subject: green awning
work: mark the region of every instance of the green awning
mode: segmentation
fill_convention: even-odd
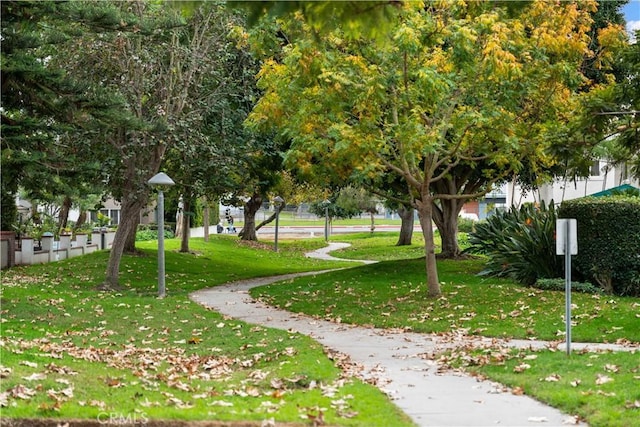
[[[609,196],[614,194],[625,193],[631,191],[640,192],[640,189],[637,188],[629,184],[625,184],[615,187],[602,191],[589,195],[591,197],[598,197]]]

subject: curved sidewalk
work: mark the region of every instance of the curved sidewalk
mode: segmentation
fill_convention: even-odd
[[[574,418],[527,396],[513,394],[500,384],[441,369],[436,360],[429,356],[440,351],[463,344],[454,339],[433,335],[392,331],[333,323],[267,306],[252,299],[247,292],[252,288],[305,275],[316,275],[324,272],[308,272],[239,281],[191,293],[191,299],[223,314],[250,323],[297,332],[310,336],[326,347],[348,355],[352,361],[361,365],[363,378],[370,379],[393,399],[395,404],[407,414],[420,426],[549,426],[576,425]],[[332,243],[327,247],[306,256],[331,259],[329,252],[349,245]],[[508,345],[530,347],[543,347],[546,342],[510,341]],[[492,341],[479,337],[475,342],[481,345]],[[575,350],[589,345],[571,344]]]

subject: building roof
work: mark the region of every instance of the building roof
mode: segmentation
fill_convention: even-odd
[[[640,192],[640,189],[637,188],[629,184],[625,184],[615,187],[589,195],[591,197],[598,197],[609,196],[614,194],[625,193],[631,190],[632,191]]]

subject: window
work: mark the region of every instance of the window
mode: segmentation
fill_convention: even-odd
[[[111,219],[111,225],[115,225],[119,224],[119,216],[120,212],[119,210],[111,209],[109,215]]]
[[[90,212],[91,217],[91,221],[95,223],[98,222],[98,213],[107,217],[110,219],[110,225],[119,225],[120,209],[101,209],[99,212],[95,211]]]
[[[597,160],[595,161],[594,161],[591,167],[590,174],[592,176],[600,176],[600,171],[601,173],[600,166],[600,162],[601,161]]]

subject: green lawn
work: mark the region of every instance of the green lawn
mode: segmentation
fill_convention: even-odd
[[[168,298],[156,299],[156,242],[139,242],[142,255],[123,257],[120,279],[125,289],[118,293],[100,293],[93,289],[103,276],[108,254],[104,252],[47,265],[15,268],[2,273],[0,366],[2,417],[50,417],[94,419],[104,413],[137,419],[242,420],[310,423],[317,416],[329,424],[345,426],[407,426],[412,424],[379,390],[354,378],[346,378],[338,363],[327,358],[319,345],[307,337],[233,321],[188,300],[189,292],[238,279],[348,266],[352,268],[254,289],[251,293],[274,304],[330,320],[424,332],[481,334],[487,336],[563,340],[564,293],[525,288],[506,280],[477,277],[482,260],[438,261],[443,295],[436,299],[427,299],[421,236],[415,234],[413,246],[395,247],[396,233],[364,234],[334,237],[354,245],[333,255],[354,258],[380,259],[381,263],[353,267],[353,263],[325,262],[302,257],[304,252],[324,246],[322,239],[282,240],[278,254],[268,244],[240,244],[234,236],[214,236],[209,243],[193,238],[189,255],[177,253],[178,240],[167,240],[166,264]],[[442,356],[442,362],[503,382],[516,393],[525,393],[584,418],[593,426],[630,426],[640,413],[640,365],[638,353],[574,353],[570,358],[560,351],[513,351],[495,347],[475,349],[466,347]],[[574,293],[574,341],[615,342],[640,342],[640,299]]]
[[[637,351],[630,353],[609,353],[576,352],[570,357],[559,351],[553,351],[553,346],[564,339],[564,293],[523,287],[508,280],[476,276],[482,268],[482,259],[441,260],[437,263],[443,295],[436,299],[426,298],[424,258],[412,258],[422,254],[423,249],[419,235],[413,241],[420,243],[409,247],[394,247],[397,237],[392,233],[363,234],[338,237],[354,246],[333,253],[334,256],[357,259],[378,259],[379,263],[325,274],[315,277],[306,277],[253,289],[251,295],[291,311],[304,313],[328,320],[387,328],[402,328],[418,332],[437,333],[462,332],[467,334],[509,338],[552,340],[552,350],[534,351],[509,351],[502,348],[462,349],[442,357],[444,362],[484,375],[513,387],[514,393],[525,393],[570,413],[579,414],[592,426],[631,426],[640,416],[640,357]],[[575,293],[572,297],[573,341],[611,343],[640,343],[640,299]],[[520,369],[524,359],[531,368]]]
[[[292,212],[285,211],[280,213],[279,218],[279,224],[283,226],[325,226],[325,221],[324,217],[317,218],[315,217],[302,217]],[[368,216],[359,217],[346,219],[332,219],[332,225],[339,226],[352,226],[357,225],[370,227],[371,222]],[[381,218],[375,218],[374,225],[394,225],[399,226],[401,223],[401,219]],[[256,221],[258,224],[271,215],[271,212],[257,212]],[[241,228],[243,223],[243,217],[234,217],[236,228]],[[274,226],[276,222],[272,222],[268,226]],[[420,225],[416,219],[415,225]]]
[[[442,356],[442,360],[448,360],[453,367],[462,368],[480,377],[488,377],[509,387],[510,391],[515,394],[527,394],[571,414],[576,414],[593,427],[624,427],[637,425],[640,414],[640,358],[637,352],[598,352],[574,351],[569,358],[565,352],[549,350],[534,351],[528,350],[487,349],[477,350],[462,349],[456,352]]]
[[[439,260],[439,277],[443,294],[437,299],[427,298],[423,258],[408,260],[386,261],[353,269],[343,270],[312,277],[296,278],[285,285],[277,284],[254,289],[251,294],[274,305],[330,320],[338,319],[346,323],[363,324],[386,328],[400,328],[425,333],[461,330],[469,334],[496,337],[553,340],[563,340],[565,303],[563,292],[545,291],[521,286],[505,279],[488,278],[476,276],[482,267],[482,260]],[[580,342],[616,342],[622,340],[640,342],[639,319],[640,299],[575,293],[572,297],[573,340]]]
[[[108,254],[104,252],[47,265],[15,268],[2,273],[2,345],[0,349],[0,363],[2,418],[49,417],[95,419],[109,414],[131,419],[238,420],[297,422],[319,416],[332,425],[408,426],[413,424],[379,390],[354,378],[345,378],[341,370],[313,340],[298,334],[252,326],[225,318],[190,301],[187,294],[195,290],[238,279],[328,268],[347,264],[306,259],[302,252],[324,245],[322,241],[283,242],[279,254],[261,245],[243,245],[230,236],[216,236],[208,244],[197,238],[191,242],[192,254],[177,253],[178,240],[167,240],[166,268],[168,298],[156,299],[156,242],[139,243],[143,255],[123,257],[121,281],[125,289],[118,293],[101,293],[93,289],[103,276]]]

